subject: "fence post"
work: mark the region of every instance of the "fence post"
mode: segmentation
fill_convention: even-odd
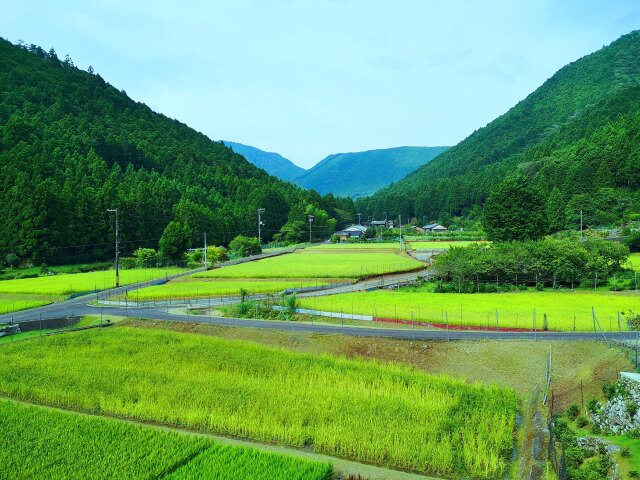
[[[536,310],[534,307],[533,314],[533,324],[534,336],[534,340],[538,339],[537,338],[536,320]]]

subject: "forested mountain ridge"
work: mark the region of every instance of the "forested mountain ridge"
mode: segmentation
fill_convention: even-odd
[[[264,151],[254,147],[230,141],[222,141],[226,146],[230,147],[233,151],[242,155],[251,163],[264,170],[271,175],[286,181],[292,181],[296,178],[305,173],[305,169],[298,166],[286,158],[277,153]]]
[[[332,197],[323,198],[268,175],[219,142],[215,142],[176,120],[170,119],[133,100],[95,74],[77,69],[69,57],[60,61],[53,49],[48,52],[34,45],[17,46],[0,39],[0,208],[0,254],[15,253],[39,262],[88,261],[113,254],[113,218],[105,211],[109,208],[120,208],[122,253],[126,254],[138,246],[156,246],[165,226],[173,219],[187,224],[193,233],[192,244],[200,245],[203,231],[209,233],[209,243],[225,243],[239,233],[255,235],[257,229],[256,208],[266,207],[264,236],[268,238],[287,221],[292,205],[311,202],[331,212],[342,205]]]
[[[562,68],[533,93],[504,114],[401,181],[357,203],[357,208],[369,215],[376,215],[385,210],[424,221],[466,213],[481,206],[492,188],[507,176],[519,170],[523,171],[548,199],[550,209],[558,209],[563,224],[573,224],[575,210],[584,209],[587,223],[600,224],[614,221],[626,212],[640,209],[638,190],[640,186],[640,32],[636,31],[622,37],[611,44]]]
[[[399,147],[348,153],[341,153],[330,155],[293,181],[304,188],[313,189],[322,194],[331,192],[335,195],[356,198],[369,195],[386,186],[405,177],[409,173],[428,163],[439,154],[445,151],[448,147],[404,147]]]

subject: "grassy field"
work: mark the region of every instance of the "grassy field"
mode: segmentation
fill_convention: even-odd
[[[115,274],[113,270],[73,274],[61,274],[43,277],[0,281],[0,294],[30,294],[62,296],[89,291],[110,288],[115,286]],[[177,273],[185,270],[174,268],[134,269],[120,271],[120,284],[125,285],[163,277]]]
[[[416,250],[441,250],[448,249],[452,247],[467,247],[471,245],[478,244],[486,244],[489,242],[481,241],[413,241],[407,243],[411,249]]]
[[[473,294],[434,293],[425,291],[399,291],[379,290],[372,292],[361,292],[298,300],[301,307],[329,311],[370,315],[380,317],[438,323],[445,323],[445,312],[447,312],[450,325],[496,328],[496,310],[498,310],[498,327],[533,329],[533,312],[536,308],[536,328],[541,331],[544,327],[544,318],[546,314],[548,330],[574,330],[574,315],[576,331],[593,331],[593,322],[591,308],[594,307],[602,329],[618,331],[617,312],[622,312],[621,330],[626,330],[624,314],[640,310],[640,295],[634,292],[590,292],[586,291],[564,292],[532,292]]]
[[[441,475],[470,475],[475,478],[498,478],[507,466],[511,450],[516,408],[516,395],[509,389],[467,384],[449,377],[431,376],[407,367],[286,351],[244,342],[235,342],[198,335],[184,335],[160,330],[113,327],[106,330],[93,330],[6,345],[0,349],[0,393],[27,400],[184,427],[299,447],[306,446],[318,452],[391,467]]]
[[[208,271],[194,275],[195,278],[215,277],[222,278],[352,278],[391,272],[411,270],[423,266],[422,263],[407,257],[390,253],[353,252],[347,253],[335,253],[331,251],[308,251],[303,251],[241,264]]]
[[[204,437],[179,433],[103,418],[62,411],[0,399],[0,457],[3,463],[0,478],[59,479],[142,479],[155,478],[188,479],[196,478],[242,480],[249,478],[262,479],[329,480],[332,472],[331,465],[256,450],[239,446],[224,446]]]
[[[141,301],[171,299],[202,298],[217,296],[238,295],[242,288],[250,294],[275,293],[291,288],[297,288],[327,285],[327,281],[293,280],[256,280],[210,279],[199,278],[201,279],[176,280],[160,286],[154,286],[130,292],[128,298],[134,301]]]

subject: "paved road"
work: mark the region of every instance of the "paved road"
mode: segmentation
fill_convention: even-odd
[[[509,339],[570,340],[604,340],[601,332],[519,332],[460,330],[429,330],[422,328],[401,328],[359,327],[296,322],[238,319],[184,314],[184,309],[180,310],[166,306],[161,307],[153,306],[144,307],[119,305],[105,306],[89,305],[97,299],[97,294],[91,294],[62,302],[0,316],[0,323],[4,323],[87,315],[108,315],[168,321],[204,323],[220,325],[303,332],[338,334],[367,337],[384,337],[402,339],[459,340],[466,339],[483,340]],[[431,273],[425,269],[421,271],[388,275],[363,281],[356,284],[318,291],[301,293],[300,297],[327,295],[384,287],[416,280],[420,277],[428,277]],[[108,291],[108,297],[147,286],[149,282],[131,285]],[[629,333],[608,333],[605,334],[607,341],[629,341]],[[262,255],[245,261],[250,261],[272,255]],[[99,297],[104,297],[106,292],[101,292]],[[194,272],[185,272],[180,275],[187,275]]]

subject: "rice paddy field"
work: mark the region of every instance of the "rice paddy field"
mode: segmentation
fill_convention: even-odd
[[[445,324],[447,315],[450,326],[468,326],[494,328],[516,328],[533,329],[534,308],[536,312],[536,328],[542,331],[546,315],[548,330],[573,331],[575,318],[575,331],[593,331],[592,306],[603,330],[618,331],[618,311],[621,315],[620,330],[627,330],[625,316],[633,311],[637,313],[640,309],[640,295],[636,292],[589,292],[585,291],[563,292],[546,291],[536,292],[461,294],[420,291],[401,291],[379,290],[372,292],[360,292],[320,297],[299,299],[300,307],[328,311],[361,314],[392,319],[411,320],[432,323]]]
[[[636,271],[640,272],[640,253],[634,253],[630,255],[628,263],[628,266]]]
[[[307,448],[313,451],[393,468],[437,475],[493,479],[500,478],[508,467],[512,446],[517,404],[515,392],[507,388],[469,384],[451,377],[430,375],[406,366],[296,352],[251,343],[169,331],[117,326],[109,329],[90,330],[7,345],[0,348],[0,394],[22,400],[168,425],[175,425],[218,434]]]
[[[66,296],[76,293],[110,288],[115,286],[115,270],[71,274],[62,274],[33,278],[6,280],[0,281],[0,294],[30,294],[60,296]],[[120,285],[126,285],[163,277],[175,274],[185,270],[176,268],[139,269],[120,270]]]
[[[411,249],[416,250],[444,250],[448,249],[452,247],[467,247],[471,245],[480,244],[489,244],[485,241],[412,241],[406,243]]]
[[[226,267],[195,274],[192,278],[350,278],[354,278],[400,271],[414,270],[425,265],[407,256],[392,253],[366,252],[338,252],[306,249],[302,251]]]
[[[332,470],[331,465],[269,453],[265,453],[239,446],[225,446],[204,437],[179,433],[110,419],[62,411],[0,399],[0,457],[2,461],[1,478],[24,479],[78,479],[87,480],[107,478],[129,480],[154,478],[189,479],[197,478],[243,480],[249,478],[260,479],[329,480]]]
[[[60,301],[64,297],[44,295],[29,295],[25,294],[21,295],[17,294],[4,294],[0,293],[0,315],[26,309],[38,307],[52,302],[53,301]]]
[[[399,242],[387,242],[351,243],[338,243],[334,244],[330,243],[323,243],[309,247],[305,250],[378,250],[384,250],[399,251]]]
[[[204,298],[218,296],[239,295],[241,289],[245,290],[250,294],[277,293],[292,288],[300,288],[326,285],[330,282],[321,280],[297,279],[284,280],[280,279],[266,280],[244,280],[205,278],[191,279],[184,280],[180,279],[162,285],[148,287],[128,293],[128,299],[135,301],[142,301],[176,299]]]

